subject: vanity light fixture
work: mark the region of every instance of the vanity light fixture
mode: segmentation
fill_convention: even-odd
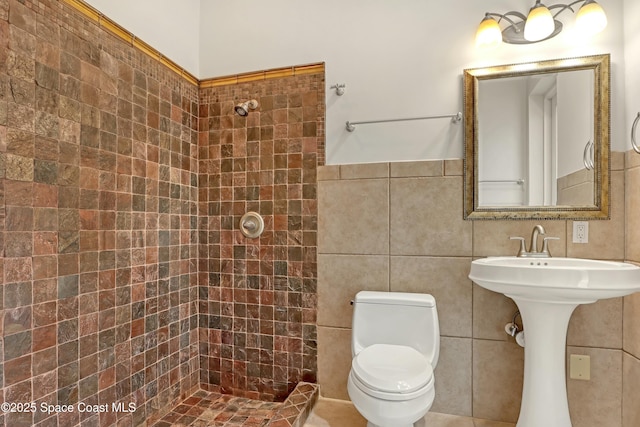
[[[539,0],[534,4],[529,11],[527,16],[517,11],[511,11],[503,14],[487,12],[480,24],[476,33],[476,46],[480,47],[496,45],[502,41],[512,44],[527,44],[539,42],[552,38],[562,31],[563,24],[556,19],[559,14],[568,9],[575,13],[573,6],[583,3],[577,13],[575,26],[577,30],[586,35],[595,34],[603,30],[607,24],[606,14],[600,5],[594,0],[578,0],[568,4],[558,4],[546,6]],[[503,31],[499,24],[503,19],[510,24]],[[550,13],[552,9],[560,9],[554,14]]]

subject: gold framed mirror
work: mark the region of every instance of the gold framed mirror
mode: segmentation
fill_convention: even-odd
[[[600,55],[468,69],[464,69],[465,153],[464,180],[464,219],[609,219],[610,159],[610,56]]]

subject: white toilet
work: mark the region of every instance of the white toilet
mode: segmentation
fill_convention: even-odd
[[[352,329],[352,366],[348,380],[348,393],[355,407],[368,422],[367,427],[413,427],[431,408],[435,395],[434,376],[433,372],[438,360],[440,344],[440,334],[435,298],[427,294],[361,291],[355,296]]]

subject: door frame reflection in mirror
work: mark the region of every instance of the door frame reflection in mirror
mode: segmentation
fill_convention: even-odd
[[[463,78],[464,84],[465,132],[464,201],[464,219],[609,219],[610,163],[610,56],[605,54],[573,58],[558,59],[527,63],[501,65],[490,67],[465,69]],[[567,205],[545,206],[483,206],[479,204],[478,166],[479,143],[478,94],[479,83],[483,80],[522,76],[540,75],[578,70],[593,70],[594,74],[593,136],[594,196],[593,204],[575,206]]]

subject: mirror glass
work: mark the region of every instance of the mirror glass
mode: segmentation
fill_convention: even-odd
[[[523,218],[564,218],[587,219],[608,218],[609,134],[609,55],[594,56],[465,70],[465,218]]]

